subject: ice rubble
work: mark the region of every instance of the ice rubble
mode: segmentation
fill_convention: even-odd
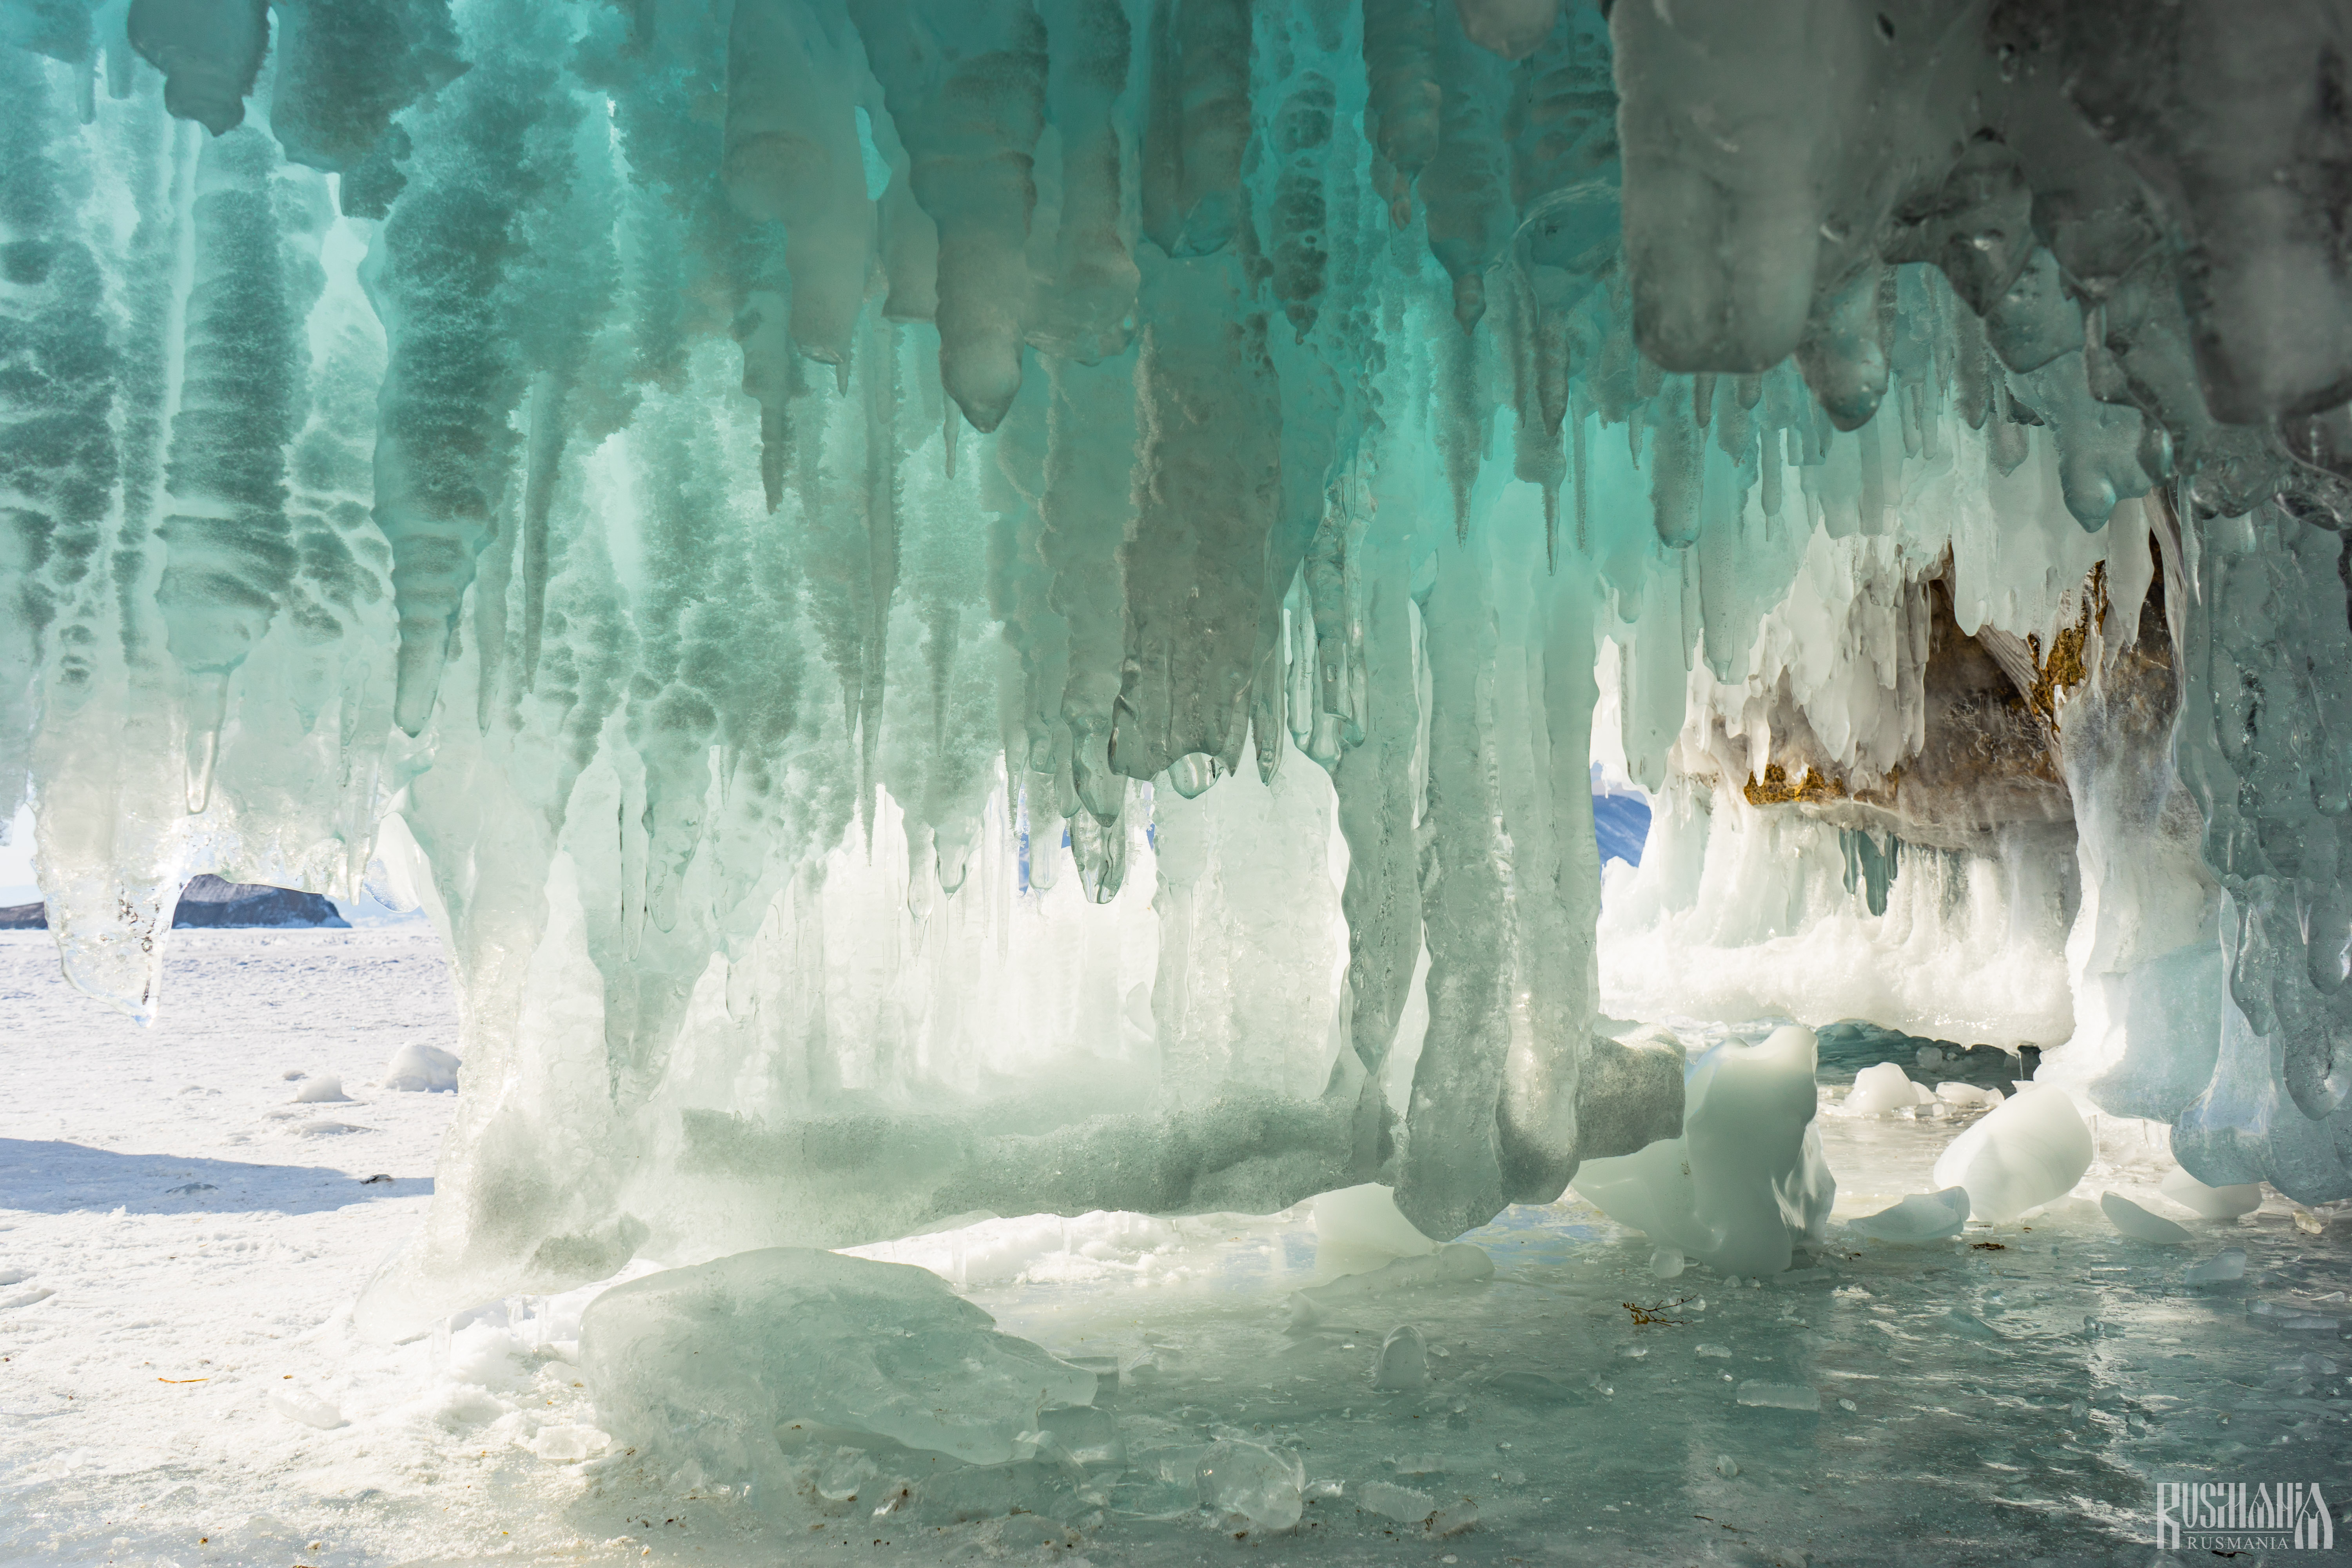
[[[1057,1360],[1028,1342],[993,1331],[992,1320],[929,1270],[811,1249],[771,1247],[698,1266],[653,1273],[608,1290],[592,1301],[582,1322],[580,1362],[604,1429],[698,1466],[715,1481],[759,1483],[782,1472],[783,1441],[794,1431],[824,1429],[986,1467],[1030,1457],[1041,1407],[1091,1404],[1097,1375]]]
[[[456,958],[468,1085],[424,1238],[369,1291],[365,1321],[401,1332],[457,1304],[603,1276],[650,1243],[674,1258],[897,1237],[971,1212],[1259,1210],[1375,1181],[1422,1234],[1447,1237],[1681,1125],[1663,1063],[1596,1040],[1594,1010],[1842,1017],[2051,1050],[2050,1075],[2117,1114],[2165,1121],[2200,1182],[2352,1194],[2344,580],[2352,288],[2336,236],[2338,15],[2189,0],[2113,26],[2094,8],[1384,0],[751,0],[577,8],[512,0],[52,0],[0,16],[0,821],[30,784],[42,889],[75,982],[143,1017],[160,1005],[170,894],[198,869],[427,907]],[[1657,797],[1648,851],[1600,891],[1588,784],[1595,752]]]

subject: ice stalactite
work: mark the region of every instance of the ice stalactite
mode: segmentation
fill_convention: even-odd
[[[1370,89],[1364,128],[1375,153],[1372,180],[1387,203],[1391,221],[1401,229],[1411,220],[1412,184],[1436,154],[1442,92],[1434,75],[1436,21],[1434,0],[1365,0],[1363,21],[1363,65]]]
[[[25,794],[44,664],[54,658],[66,686],[79,689],[91,679],[97,588],[106,578],[101,549],[117,457],[110,426],[112,350],[101,311],[101,259],[83,239],[73,214],[89,184],[82,150],[55,134],[47,74],[36,60],[14,51],[0,58],[0,129],[13,155],[0,183],[0,279],[5,285],[0,357],[12,373],[0,397],[0,486],[5,486],[0,584],[8,608],[0,639],[0,803],[12,817]]]
[[[427,722],[478,559],[502,526],[517,441],[509,423],[524,393],[524,371],[499,308],[525,245],[524,218],[562,177],[571,124],[581,108],[552,70],[520,47],[498,61],[478,63],[433,105],[417,155],[416,189],[405,195],[381,234],[383,255],[373,284],[390,342],[379,431],[377,514],[393,554],[393,582],[402,623],[396,721],[413,736]]]
[[[405,182],[395,164],[414,149],[405,128],[394,124],[395,117],[424,94],[444,86],[465,68],[446,0],[280,0],[275,5],[270,129],[289,161],[343,176],[343,208],[355,215],[382,217]]]
[[[629,1258],[866,1241],[974,1209],[1261,1207],[1372,1181],[1433,1235],[1470,1226],[1678,1129],[1672,1051],[1595,1036],[1596,1008],[1840,1017],[2050,1047],[2049,1073],[2114,1112],[2168,1120],[2195,1173],[2321,1197],[2343,1191],[2347,943],[2340,728],[2352,466],[2339,246],[2342,26],[2318,8],[2183,5],[2120,32],[2087,8],[1465,0],[657,0],[600,9],[495,0],[142,0],[0,13],[0,795],[30,789],[52,921],[76,981],[142,1016],[157,1005],[167,890],[205,868],[339,891],[398,884],[436,911],[464,993],[469,1083],[425,1235],[368,1298],[383,1330],[488,1293],[596,1278]],[[1656,795],[1650,853],[1601,887],[1587,793],[1596,760]],[[1795,1122],[1770,1173],[1801,1234],[1815,1205]]]
[[[301,390],[294,331],[314,300],[320,282],[286,256],[271,184],[278,151],[268,134],[249,126],[207,142],[197,159],[193,221],[193,269],[178,403],[173,420],[164,520],[158,531],[166,556],[157,592],[170,649],[192,685],[186,796],[190,814],[201,813],[208,800],[230,679],[278,614],[292,579],[297,556],[286,507],[285,461]]]
[[[1161,262],[1147,276],[1141,301],[1149,321],[1139,342],[1134,520],[1125,552],[1127,593],[1125,670],[1109,743],[1111,767],[1130,777],[1148,779],[1166,771],[1176,792],[1189,798],[1238,765],[1246,731],[1269,535],[1278,518],[1282,411],[1264,310],[1250,309],[1230,256]]]
[[[799,353],[845,372],[874,258],[877,222],[856,124],[856,88],[864,74],[848,16],[837,9],[780,0],[737,6],[729,36],[725,181],[733,203],[749,216],[782,224],[791,288],[791,336]]]
[[[1060,196],[1051,277],[1041,279],[1030,339],[1043,352],[1090,365],[1118,353],[1131,338],[1134,300],[1139,276],[1122,231],[1127,180],[1116,108],[1128,83],[1133,28],[1117,0],[1064,0],[1044,11],[1049,37],[1048,106],[1060,139]]]
[[[165,107],[176,117],[194,120],[216,137],[238,126],[246,117],[245,99],[252,90],[271,39],[267,0],[134,0],[126,16],[129,41],[141,56],[163,74]]]
[[[1032,174],[1034,149],[1042,132],[1047,62],[1045,27],[1029,0],[856,0],[851,9],[909,157],[911,194],[938,226],[938,319],[942,385],[977,431],[992,432],[1004,416],[1022,379],[1023,309],[1028,294],[1024,250],[1036,195]]]

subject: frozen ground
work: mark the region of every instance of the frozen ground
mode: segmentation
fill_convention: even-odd
[[[1865,1245],[1841,1228],[1814,1266],[1759,1284],[1650,1274],[1648,1244],[1578,1203],[1514,1211],[1473,1237],[1495,1258],[1492,1281],[1373,1296],[1299,1324],[1290,1292],[1375,1259],[1322,1255],[1306,1215],[1002,1220],[872,1250],[938,1268],[1013,1331],[1117,1373],[1115,1458],[1090,1465],[1085,1511],[957,1525],[873,1510],[888,1473],[833,1501],[814,1487],[766,1512],[607,1450],[572,1364],[583,1293],[494,1304],[404,1347],[359,1342],[345,1309],[360,1280],[419,1217],[451,1096],[384,1091],[373,1082],[400,1044],[449,1042],[453,1009],[430,934],[415,926],[352,931],[178,933],[163,1024],[144,1034],[65,991],[44,936],[0,936],[0,1561],[12,1563],[290,1564],[944,1562],[1457,1563],[2147,1563],[2152,1480],[2318,1481],[2339,1510],[2349,1501],[2347,1215],[2310,1235],[2276,1199],[2243,1221],[2199,1223],[2153,1194],[2160,1160],[2138,1126],[2101,1127],[2101,1159],[2074,1198],[2029,1219],[1916,1250]],[[1194,1460],[1225,1434],[1295,1448],[1318,1490],[1296,1534],[1236,1539],[1192,1508]],[[1844,1118],[1830,1085],[1822,1124],[1843,1221],[1917,1191],[1958,1119]],[[1381,1338],[1410,1321],[1432,1346],[1427,1392],[1374,1394],[1369,1377]],[[2112,1187],[2189,1225],[2192,1245],[2160,1248],[2120,1237],[2089,1201]],[[2182,1271],[2230,1246],[2251,1258],[2242,1284],[2196,1289]],[[1819,1414],[1739,1404],[1750,1383],[1815,1390]],[[331,1074],[351,1100],[294,1103]],[[814,1481],[835,1455],[803,1455]]]

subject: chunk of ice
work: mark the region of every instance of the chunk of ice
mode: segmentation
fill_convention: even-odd
[[[1612,1217],[1643,1231],[1654,1242],[1728,1274],[1779,1273],[1789,1266],[1797,1240],[1822,1241],[1835,1187],[1812,1123],[1816,1108],[1814,1034],[1804,1027],[1786,1025],[1755,1046],[1729,1040],[1701,1056],[1687,1084],[1683,1137],[1654,1143],[1633,1154],[1583,1163],[1573,1182],[1576,1191]]]
[[[1955,1186],[1933,1194],[1907,1195],[1893,1206],[1852,1222],[1849,1228],[1871,1239],[1901,1245],[1916,1245],[1961,1235],[1969,1215],[1969,1198],[1966,1189]]]
[[[1737,1394],[1738,1404],[1747,1406],[1818,1413],[1822,1403],[1817,1390],[1808,1385],[1780,1384],[1751,1380],[1740,1384]]]
[[[529,1447],[541,1459],[559,1463],[569,1463],[583,1460],[604,1450],[609,1444],[609,1436],[599,1428],[573,1423],[541,1426]]]
[[[2110,1192],[2101,1194],[2100,1207],[2119,1232],[2135,1239],[2159,1245],[2186,1245],[2193,1239],[2189,1232],[2173,1222],[2152,1213],[2115,1193]]]
[[[1398,1326],[1386,1336],[1381,1348],[1371,1384],[1375,1389],[1390,1391],[1416,1391],[1427,1387],[1429,1381],[1425,1343],[1421,1331],[1412,1324]]]
[[[2017,1095],[1957,1137],[1935,1164],[1933,1175],[1940,1188],[1965,1187],[1975,1218],[2000,1223],[2063,1196],[2085,1173],[2094,1156],[2093,1140],[2067,1092],[2054,1086],[2029,1084]]]
[[[1013,1459],[1018,1436],[1035,1428],[1041,1405],[1091,1404],[1096,1374],[1058,1361],[1035,1344],[993,1331],[993,1320],[927,1269],[802,1248],[770,1248],[648,1275],[603,1293],[582,1320],[581,1364],[603,1427],[627,1444],[671,1449],[698,1461],[714,1479],[757,1479],[781,1457],[774,1433],[781,1425],[804,1421],[878,1436],[980,1465]]]
[[[1435,1510],[1435,1500],[1425,1492],[1383,1481],[1364,1483],[1356,1489],[1355,1500],[1360,1509],[1400,1522],[1419,1523],[1431,1518]]]
[[[1844,1110],[1855,1114],[1874,1114],[1922,1104],[1936,1097],[1912,1080],[1899,1065],[1883,1062],[1858,1072],[1853,1088],[1843,1104]]]
[[[2236,1218],[2261,1206],[2262,1189],[2259,1184],[2234,1184],[2217,1187],[2207,1185],[2183,1169],[2176,1169],[2166,1175],[2158,1185],[2163,1195],[2202,1217],[2218,1220]]]
[[[1400,1258],[1379,1268],[1346,1277],[1297,1292],[1316,1308],[1341,1302],[1361,1300],[1397,1290],[1484,1281],[1494,1274],[1493,1261],[1483,1249],[1470,1243],[1448,1243],[1422,1257]]]
[[[295,1389],[269,1391],[267,1403],[278,1415],[299,1424],[324,1430],[336,1428],[344,1425],[344,1419],[338,1406],[324,1399]]]
[[[2242,1249],[2227,1248],[2211,1258],[2189,1266],[2184,1272],[2183,1280],[2190,1286],[2233,1281],[2242,1279],[2246,1271],[2247,1255]]]
[[[1226,1515],[1243,1518],[1258,1530],[1279,1531],[1296,1527],[1302,1514],[1305,1474],[1297,1455],[1244,1440],[1232,1439],[1215,1443],[1199,1460],[1195,1473],[1201,1504]]]
[[[381,1085],[387,1089],[410,1092],[452,1092],[457,1091],[461,1060],[456,1054],[437,1047],[412,1042],[398,1048],[387,1062]]]

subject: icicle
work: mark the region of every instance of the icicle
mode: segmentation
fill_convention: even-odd
[[[466,68],[446,0],[275,0],[274,61],[268,107],[270,128],[290,161],[323,171],[350,173],[375,154],[388,162],[393,118],[425,94],[445,86]],[[381,195],[387,204],[405,181],[394,171]]]
[[[296,552],[285,505],[285,448],[292,435],[299,383],[295,364],[296,331],[310,300],[293,299],[268,186],[278,153],[266,133],[248,128],[208,142],[198,161],[194,214],[194,279],[185,327],[185,369],[172,428],[168,513],[158,531],[167,549],[158,595],[173,655],[193,681],[185,797],[192,816],[205,809],[226,707],[226,683],[272,624],[291,582]]]
[[[1030,292],[1024,250],[1035,193],[1031,173],[1033,151],[1042,130],[1046,68],[1045,31],[1029,0],[851,0],[851,8],[899,137],[909,153],[911,194],[939,226],[938,300],[941,382],[967,418],[982,434],[993,431],[1010,406],[1022,379],[1023,306]]]
[[[1474,330],[1486,310],[1486,272],[1509,244],[1517,219],[1509,189],[1509,168],[1500,120],[1509,98],[1507,68],[1494,54],[1467,37],[1451,7],[1444,7],[1437,19],[1434,66],[1442,96],[1438,142],[1428,165],[1423,194],[1430,248],[1454,282],[1454,316],[1465,332]]]
[[[270,40],[266,0],[133,0],[128,13],[128,37],[138,53],[165,75],[165,108],[175,117],[196,121],[217,137],[241,125],[245,116],[244,99],[251,92]]]
[[[791,334],[801,353],[837,367],[846,363],[875,253],[875,222],[856,124],[856,89],[862,76],[848,19],[832,5],[794,0],[743,0],[734,7],[729,39],[724,178],[730,199],[747,216],[784,226],[786,267],[792,278]]]
[[[1062,202],[1055,247],[1055,279],[1038,307],[1031,338],[1043,348],[1089,363],[1122,353],[1132,335],[1132,317],[1139,274],[1120,234],[1123,199],[1120,144],[1113,110],[1127,79],[1131,41],[1129,21],[1117,0],[1054,0],[1045,8],[1053,60],[1046,95],[1062,140]]]
[[[1273,131],[1273,153],[1277,168],[1270,216],[1273,292],[1302,342],[1315,324],[1326,279],[1328,247],[1324,169],[1331,139],[1336,100],[1332,82],[1320,72],[1309,70],[1297,77],[1277,111]]]
[[[1364,0],[1364,55],[1370,96],[1366,114],[1367,135],[1391,173],[1394,182],[1381,191],[1397,228],[1410,224],[1412,184],[1437,153],[1441,89],[1433,73],[1436,45],[1435,0]]]
[[[1237,757],[1247,713],[1243,700],[1257,664],[1268,537],[1278,519],[1282,414],[1262,313],[1238,313],[1230,260],[1222,258],[1157,265],[1146,273],[1146,321],[1137,376],[1139,421],[1142,434],[1136,480],[1138,514],[1126,547],[1127,633],[1125,670],[1109,750],[1110,765],[1131,778],[1151,778],[1187,755]]]

